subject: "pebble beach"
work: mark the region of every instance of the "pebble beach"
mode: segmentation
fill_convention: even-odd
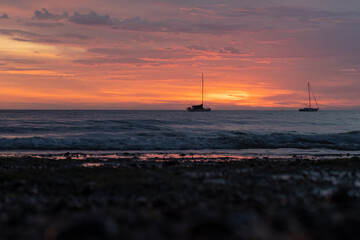
[[[285,159],[252,158],[242,159],[191,156],[184,154],[176,158],[158,156],[144,160],[139,155],[123,153],[121,159],[88,157],[80,158],[77,154],[65,153],[54,158],[50,155],[43,157],[29,155],[20,157],[10,156],[0,158],[0,239],[43,239],[47,240],[72,239],[319,239],[358,239],[360,232],[360,159],[356,157],[325,159],[306,159],[295,156]]]

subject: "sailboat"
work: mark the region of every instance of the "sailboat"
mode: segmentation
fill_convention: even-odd
[[[204,107],[204,78],[202,73],[202,103],[199,105],[192,105],[192,106],[187,108],[187,111],[190,112],[207,112],[211,111],[211,108],[204,108]]]
[[[309,102],[308,106],[304,108],[300,108],[299,111],[304,112],[315,112],[319,110],[319,106],[316,99],[314,94],[310,86],[310,84],[308,81],[308,96]],[[315,101],[317,107],[315,108],[312,107],[311,99],[311,95],[312,94],[313,97]],[[310,95],[310,91],[311,93]]]

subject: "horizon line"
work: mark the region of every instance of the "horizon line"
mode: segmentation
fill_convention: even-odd
[[[186,112],[186,109],[133,109],[95,109],[97,108],[91,109],[73,109],[69,108],[49,109],[45,109],[47,108],[41,109],[31,109],[15,108],[1,109],[0,107],[0,111],[182,111]],[[276,109],[266,108],[262,109],[261,108],[257,109],[216,109],[212,111],[298,111],[299,108],[288,108]],[[340,108],[338,109],[322,109],[318,111],[360,111],[360,109],[358,108]]]

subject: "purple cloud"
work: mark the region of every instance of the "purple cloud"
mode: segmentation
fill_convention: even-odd
[[[0,29],[0,34],[9,36],[13,36],[16,35],[14,36],[30,37],[39,36],[38,34],[32,33],[26,31],[14,29]]]
[[[201,51],[208,51],[208,47],[195,45],[193,45],[185,47],[190,50]]]
[[[36,19],[43,20],[53,20],[58,21],[56,20],[66,19],[68,17],[68,13],[65,12],[60,15],[61,14],[54,14],[49,12],[46,8],[42,8],[42,10],[40,11],[36,10],[34,13]]]
[[[125,19],[120,22],[114,29],[120,29],[136,31],[151,32],[159,32],[182,33],[196,33],[221,34],[244,30],[246,27],[240,24],[227,23],[216,21],[209,20],[205,21],[191,22],[186,20],[168,19],[165,21],[152,21],[138,17],[133,18]]]
[[[239,49],[232,47],[224,47],[224,49],[227,53],[234,54],[240,54],[245,52],[241,52]]]
[[[0,19],[9,19],[9,17],[5,12],[1,17],[0,15]]]
[[[39,61],[31,59],[24,59],[8,58],[3,58],[5,59],[0,59],[0,61],[4,62],[8,62],[20,64],[41,64],[44,62],[40,61]]]
[[[100,15],[93,11],[91,11],[87,14],[83,14],[76,12],[68,19],[69,21],[77,24],[92,25],[109,25],[107,26],[117,25],[119,22],[119,20],[115,18],[112,18],[108,15]]]
[[[35,42],[50,43],[63,43],[62,41],[54,39],[50,39],[44,38],[34,40],[30,39],[19,38],[15,37],[16,38],[12,38],[13,40],[23,42]]]
[[[11,36],[13,40],[23,42],[32,42],[53,43],[72,43],[65,40],[60,40],[59,37],[62,38],[69,38],[83,40],[87,40],[92,38],[90,37],[85,35],[73,33],[66,33],[55,35],[46,36],[25,31],[12,29],[0,29],[0,34],[4,35]]]
[[[256,8],[242,9],[244,8],[234,9],[222,12],[220,10],[219,14],[220,16],[233,17],[247,17],[251,16],[256,17],[268,17],[286,20],[305,22],[309,22],[315,19],[345,19],[360,18],[360,11],[342,11],[337,12],[333,11],[317,10],[305,7],[268,7],[266,8]]]
[[[63,23],[55,22],[57,23],[45,22],[32,22],[24,24],[27,26],[37,27],[46,28],[59,27],[63,27],[64,25]]]
[[[60,37],[71,38],[82,40],[87,40],[92,39],[92,37],[81,34],[73,33],[66,33],[59,35]]]
[[[91,48],[93,49],[88,49],[88,52],[102,54],[109,56],[110,58],[114,58],[114,56],[132,56],[133,58],[146,59],[146,58],[162,60],[171,59],[187,59],[195,57],[193,56],[198,56],[198,54],[195,54],[182,49],[132,49],[110,48]]]
[[[194,22],[188,20],[168,19],[164,21],[153,21],[149,20],[139,17],[128,18],[120,20],[116,18],[111,17],[108,15],[101,15],[91,10],[88,14],[83,14],[76,12],[68,19],[71,22],[77,24],[90,25],[109,26],[113,29],[137,31],[148,32],[160,32],[183,33],[198,33],[221,34],[233,32],[236,31],[245,30],[249,27],[241,24],[228,23],[211,20],[202,20]]]
[[[74,60],[75,63],[79,63],[87,65],[95,65],[114,64],[139,64],[154,63],[156,62],[152,61],[143,60],[139,58],[97,58],[93,58],[91,59],[84,59]]]

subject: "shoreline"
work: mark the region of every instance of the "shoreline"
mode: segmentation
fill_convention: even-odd
[[[294,158],[308,159],[317,160],[326,159],[347,158],[360,157],[360,151],[335,150],[329,149],[306,149],[284,148],[277,148],[273,149],[241,149],[237,150],[231,149],[213,149],[191,150],[94,150],[14,150],[6,150],[0,151],[0,158],[28,158],[50,159],[61,160],[69,158],[80,160],[93,159],[105,159],[118,160],[132,158],[136,160],[140,159],[146,161],[150,161],[155,158],[160,159],[196,159],[200,160],[205,158],[208,159],[225,159],[233,161],[248,159],[279,159],[290,160]]]
[[[240,161],[213,158],[209,160],[203,159],[196,161],[189,159],[166,159],[156,158],[144,161],[139,158],[107,159],[89,158],[84,161],[68,158],[61,160],[28,157],[21,158],[0,158],[0,239],[61,239],[95,237],[95,239],[233,239],[356,239],[360,232],[360,158],[311,160],[298,158],[289,159],[244,159]]]

